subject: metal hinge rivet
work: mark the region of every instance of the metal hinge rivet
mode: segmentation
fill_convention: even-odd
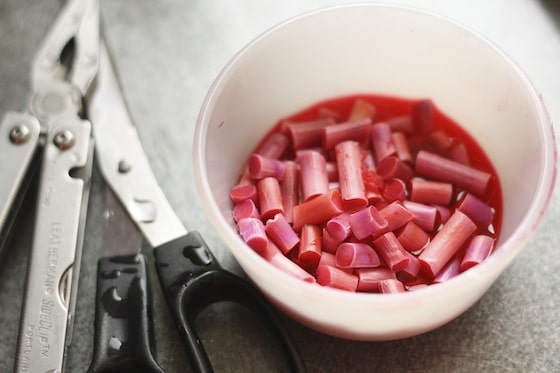
[[[118,169],[119,173],[126,173],[130,171],[132,167],[132,165],[125,160],[121,160],[118,164]]]
[[[74,145],[75,139],[74,135],[71,131],[67,130],[62,130],[55,134],[53,141],[54,143],[59,149],[64,150],[68,149]]]
[[[15,144],[22,144],[26,142],[29,138],[31,133],[28,127],[24,124],[18,124],[11,129],[9,133],[10,141]]]

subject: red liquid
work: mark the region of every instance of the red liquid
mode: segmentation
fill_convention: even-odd
[[[419,101],[415,100],[379,95],[361,94],[339,97],[319,102],[279,120],[269,134],[280,130],[283,121],[302,122],[318,119],[320,110],[326,108],[339,114],[341,120],[347,119],[357,98],[374,105],[375,109],[374,123],[405,115],[410,115],[413,106]],[[492,177],[491,185],[484,201],[494,208],[495,212],[493,224],[495,232],[488,234],[498,239],[500,230],[502,218],[502,195],[500,183],[497,173],[485,152],[472,136],[459,124],[445,114],[434,105],[433,120],[433,130],[442,130],[450,137],[456,139],[465,145],[471,166],[477,169],[490,173]]]

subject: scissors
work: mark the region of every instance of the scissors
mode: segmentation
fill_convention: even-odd
[[[16,371],[64,371],[66,346],[71,342],[71,331],[84,229],[94,146],[96,159],[107,186],[108,213],[115,216],[109,218],[103,257],[98,262],[94,348],[90,372],[123,371],[163,372],[152,353],[151,298],[146,259],[140,252],[141,246],[133,237],[139,232],[154,250],[156,272],[193,370],[199,372],[212,372],[212,366],[194,325],[196,317],[209,305],[216,302],[232,301],[248,308],[261,318],[276,338],[291,372],[305,372],[305,366],[297,349],[283,325],[277,312],[251,283],[222,268],[198,232],[187,230],[171,207],[152,172],[122,95],[106,44],[100,34],[98,0],[70,0],[62,10],[33,63],[33,90],[29,113],[8,115],[2,123],[2,131],[23,120],[37,126],[34,146],[22,167],[30,170],[38,152],[43,154],[34,240],[29,265],[16,361]],[[63,116],[57,112],[36,112],[35,96],[45,91],[42,103],[61,105],[50,96],[52,89],[57,95],[60,88],[73,104]],[[63,285],[46,287],[45,280],[57,253],[57,262],[62,262],[62,247],[68,257],[60,271],[53,273],[52,283]],[[46,61],[56,65],[46,79],[41,69]],[[24,188],[20,171],[13,190]]]

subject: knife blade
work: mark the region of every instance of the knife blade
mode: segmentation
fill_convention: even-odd
[[[120,256],[133,255],[141,252],[142,238],[141,233],[110,188],[106,186],[104,191],[105,203],[105,209],[104,216],[106,228],[105,235],[103,242],[103,257]]]
[[[187,230],[178,217],[164,195],[152,171],[141,144],[138,133],[132,122],[122,95],[110,56],[103,41],[100,48],[100,60],[97,86],[90,102],[90,118],[94,124],[93,132],[96,143],[96,153],[101,171],[105,179],[134,222],[139,228],[152,247],[157,247],[186,235]]]

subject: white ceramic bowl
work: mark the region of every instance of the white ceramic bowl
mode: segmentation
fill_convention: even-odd
[[[194,154],[197,185],[202,202],[212,224],[246,273],[271,301],[291,317],[312,328],[339,337],[361,340],[386,340],[413,336],[433,329],[454,319],[474,304],[520,252],[546,210],[554,184],[556,165],[556,148],[552,126],[538,94],[516,64],[491,43],[472,31],[441,17],[403,7],[361,4],[320,10],[291,19],[267,31],[234,56],[215,80],[202,107],[196,128]],[[245,245],[233,228],[229,190],[235,183],[248,156],[263,136],[280,118],[327,98],[365,92],[413,98],[431,98],[440,109],[465,127],[482,146],[497,170],[503,189],[504,207],[502,233],[497,248],[488,260],[446,283],[407,293],[391,295],[352,293],[311,285],[291,277],[276,269]]]

